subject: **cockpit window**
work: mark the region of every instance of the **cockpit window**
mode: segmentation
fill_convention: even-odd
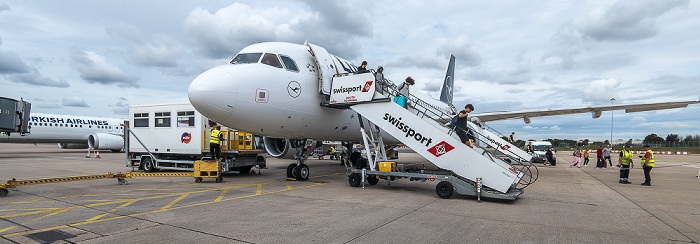
[[[287,70],[298,72],[299,71],[297,66],[294,61],[294,60],[287,56],[281,55],[279,55]]]
[[[262,55],[262,53],[241,53],[236,56],[230,63],[233,64],[244,64],[257,63],[260,58]]]
[[[282,65],[277,57],[277,55],[269,53],[266,53],[263,57],[261,61],[264,64],[279,68],[282,68]]]

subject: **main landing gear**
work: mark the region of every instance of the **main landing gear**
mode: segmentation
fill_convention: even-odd
[[[287,167],[287,180],[291,180],[302,181],[308,180],[309,174],[309,167],[303,163],[307,160],[306,153],[307,148],[303,140],[297,139],[295,140],[290,140],[292,146],[296,148],[296,152],[295,156],[296,162],[291,164]]]

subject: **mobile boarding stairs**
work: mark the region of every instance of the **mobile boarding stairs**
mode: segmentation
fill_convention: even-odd
[[[358,113],[365,147],[364,146],[369,168],[361,168],[351,164],[347,164],[350,185],[355,187],[366,181],[371,185],[377,184],[380,178],[390,180],[405,178],[412,180],[440,180],[435,190],[441,198],[450,198],[454,191],[464,195],[514,200],[523,193],[523,189],[536,181],[538,174],[537,168],[532,163],[532,156],[504,140],[501,134],[481,123],[475,118],[467,124],[475,138],[474,148],[470,148],[459,140],[456,130],[461,130],[449,124],[452,117],[459,112],[452,106],[447,112],[412,95],[406,98],[409,105],[405,108],[391,100],[397,93],[396,86],[387,80],[388,87],[384,92],[375,91],[374,77],[371,73],[352,75],[337,75],[333,77],[333,91],[328,102],[321,105],[336,108],[350,108]],[[387,162],[384,141],[382,137],[384,133],[392,136],[437,166],[441,170],[428,170],[424,168],[413,168],[409,165],[397,165],[393,162]],[[359,86],[365,87],[347,92],[342,87]]]

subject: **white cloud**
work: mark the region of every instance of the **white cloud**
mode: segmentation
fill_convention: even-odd
[[[689,0],[667,0],[663,1],[651,0],[620,0],[608,8],[604,9],[600,8],[590,12],[587,17],[585,22],[579,28],[582,34],[597,40],[612,40],[631,41],[644,39],[656,35],[659,30],[655,20],[659,16],[673,9],[688,7]]]
[[[444,40],[443,42],[437,50],[437,52],[440,56],[449,57],[450,53],[456,55],[454,56],[459,58],[460,64],[462,66],[477,66],[481,63],[483,59],[481,55],[476,51],[467,35],[459,35],[456,39],[452,40]]]
[[[616,79],[600,79],[591,81],[582,91],[583,93],[582,101],[589,102],[597,104],[609,103],[611,98],[616,97],[618,87],[622,82]]]
[[[89,105],[82,99],[84,98],[76,97],[64,97],[62,100],[62,106],[79,107],[89,107]]]
[[[190,12],[183,24],[185,31],[195,42],[199,51],[210,57],[218,58],[231,56],[247,45],[265,41],[284,41],[302,43],[306,40],[312,43],[323,46],[332,53],[345,57],[355,57],[360,46],[357,37],[370,36],[372,27],[365,15],[365,10],[349,3],[338,1],[316,2],[308,2],[308,9],[295,5],[288,8],[275,6],[271,7],[255,8],[243,3],[235,3],[229,6],[219,9],[213,14],[203,8],[198,8]]]
[[[145,42],[137,26],[121,23],[114,26],[110,26],[105,29],[111,35],[123,38],[131,43],[130,52],[130,58],[137,64],[146,66],[163,67],[176,67],[178,64],[178,60],[184,52],[185,48],[176,40],[170,36],[160,35],[154,38],[152,42]]]
[[[121,115],[128,115],[129,113],[129,104],[119,101],[113,105],[110,106],[116,107],[112,109],[113,113]],[[122,97],[120,97],[119,100],[127,100]]]
[[[46,77],[41,76],[38,72],[32,70],[32,72],[17,74],[10,74],[5,76],[10,80],[16,82],[29,84],[38,86],[59,87],[70,87],[69,83],[63,80],[56,80]]]
[[[138,64],[149,66],[168,67],[173,67],[177,66],[179,57],[182,55],[183,48],[175,41],[171,38],[167,37],[163,37],[156,41],[155,45],[152,43],[146,43],[134,46],[130,56]]]
[[[0,51],[0,74],[23,73],[28,72],[29,68],[24,62],[16,53],[9,51]]]
[[[641,116],[634,116],[631,120],[631,121],[639,123],[644,122],[648,121],[647,120],[645,117]]]
[[[96,53],[89,51],[73,50],[72,54],[73,64],[77,71],[81,74],[80,77],[84,80],[93,83],[104,84],[108,85],[115,84],[124,87],[138,87],[137,81],[141,78],[137,77],[139,76],[126,74],[125,72],[113,65],[107,62],[106,58]]]
[[[3,2],[1,3],[0,4],[0,12],[4,11],[8,11],[10,10],[10,6],[7,3]]]
[[[562,129],[558,126],[553,126],[549,128],[549,130],[556,131],[558,131]]]

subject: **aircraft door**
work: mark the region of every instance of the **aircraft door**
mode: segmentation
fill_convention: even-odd
[[[319,87],[318,91],[322,94],[330,95],[331,91],[331,87],[332,79],[333,75],[337,73],[337,70],[332,57],[325,48],[309,43],[308,45],[310,49],[312,55],[317,64],[318,69],[319,81]]]

